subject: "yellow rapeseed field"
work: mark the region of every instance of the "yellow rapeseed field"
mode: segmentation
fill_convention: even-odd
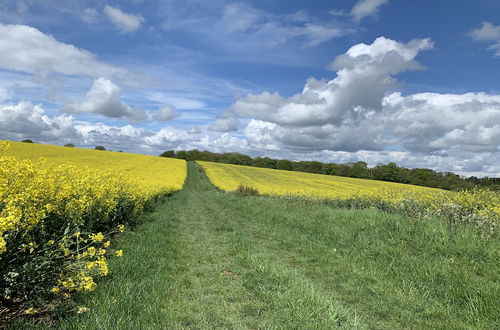
[[[42,156],[47,163],[60,165],[71,163],[78,167],[87,166],[94,169],[115,173],[126,176],[134,182],[144,193],[151,194],[181,190],[187,174],[186,162],[183,160],[127,153],[94,150],[17,142],[9,142],[9,147],[6,152],[6,156],[10,156],[20,159],[25,159],[37,162]]]
[[[110,237],[116,233],[124,231],[126,224],[133,223],[142,212],[147,202],[154,196],[182,189],[187,173],[186,161],[141,155],[34,144],[0,141],[0,299],[13,302],[48,295],[65,295],[74,291],[89,291],[95,288],[94,277],[108,275],[107,260],[111,246]],[[121,256],[123,251],[114,251],[115,256]],[[32,309],[27,309],[27,313],[31,313]]]
[[[484,189],[471,191],[453,192],[432,188],[388,182],[288,171],[199,161],[198,163],[204,168],[209,178],[214,185],[223,190],[230,191],[236,190],[240,186],[246,186],[256,189],[262,194],[282,196],[290,196],[337,201],[339,205],[351,207],[377,207],[381,209],[401,212],[412,215],[437,215],[445,217],[451,222],[464,222],[473,223],[487,229],[488,235],[495,231],[500,222],[500,194]]]
[[[298,172],[225,164],[200,161],[212,183],[221,189],[229,191],[234,190],[240,185],[248,186],[257,189],[261,194],[278,195],[295,195],[324,198],[347,199],[354,196],[381,197],[389,201],[396,201],[410,194],[421,196],[447,193],[439,189],[372,180],[371,180]]]

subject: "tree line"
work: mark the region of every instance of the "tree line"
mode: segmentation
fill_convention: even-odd
[[[419,168],[411,169],[399,166],[393,162],[372,167],[368,167],[367,163],[360,161],[340,164],[332,163],[325,163],[317,161],[292,161],[284,159],[275,159],[267,157],[259,157],[253,158],[247,155],[236,153],[216,153],[196,150],[182,151],[169,150],[164,152],[159,156],[188,160],[186,161],[193,161],[198,160],[275,169],[341,176],[385,181],[409,184],[451,190],[471,189],[477,187],[485,187],[496,191],[500,191],[500,178],[487,177],[479,178],[474,176],[470,177],[463,177],[451,172],[439,172],[425,168]]]

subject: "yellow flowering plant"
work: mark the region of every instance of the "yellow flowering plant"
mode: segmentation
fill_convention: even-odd
[[[14,301],[26,302],[36,298],[64,295],[76,291],[89,291],[95,288],[95,278],[109,274],[107,255],[111,246],[110,237],[125,230],[125,225],[133,223],[144,210],[147,203],[155,194],[173,191],[173,187],[181,188],[186,175],[185,162],[176,162],[169,173],[176,173],[172,180],[173,184],[161,177],[162,185],[147,189],[134,178],[101,168],[93,168],[77,163],[61,163],[44,160],[33,161],[23,156],[25,145],[0,141],[0,303],[11,306]],[[27,147],[35,154],[39,151],[48,156],[63,155],[57,159],[63,159],[67,148],[35,145]],[[81,150],[80,154],[94,157],[107,157],[108,153]],[[131,157],[137,163],[150,161],[146,157]],[[14,151],[8,151],[9,145],[14,145]],[[163,160],[157,164],[168,164]],[[113,164],[105,161],[101,164]]]

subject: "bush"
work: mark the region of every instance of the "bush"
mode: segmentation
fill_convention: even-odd
[[[29,143],[35,143],[30,139],[25,139],[20,142]]]
[[[65,143],[64,147],[69,147],[73,148],[76,146],[74,144],[70,143],[66,144]]]
[[[105,147],[101,146],[97,146],[96,145],[95,150],[99,150],[104,151],[106,150]]]
[[[240,196],[259,196],[260,194],[258,190],[254,188],[248,186],[240,185],[237,189],[233,191],[234,194]]]

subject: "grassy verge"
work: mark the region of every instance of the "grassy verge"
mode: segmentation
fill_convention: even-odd
[[[344,210],[307,202],[282,200],[264,197],[242,197],[215,191],[196,165],[190,163],[188,180],[184,189],[148,216],[149,220],[127,235],[119,247],[124,250],[124,258],[110,261],[111,275],[102,282],[95,293],[78,296],[78,305],[89,309],[84,313],[66,318],[55,324],[61,328],[114,328],[127,329],[150,328],[365,328],[493,328],[499,323],[500,269],[498,262],[500,247],[499,239],[482,240],[464,226],[449,232],[446,224],[438,219],[421,222],[372,210]],[[35,325],[16,323],[14,327]],[[36,324],[41,328],[54,324]]]

